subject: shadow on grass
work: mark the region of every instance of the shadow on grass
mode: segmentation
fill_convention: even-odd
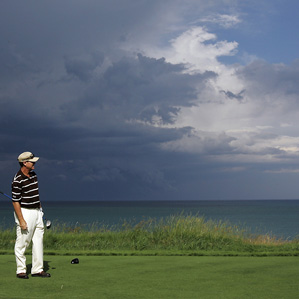
[[[47,272],[50,268],[49,263],[52,261],[44,261],[44,271]],[[31,263],[26,266],[27,270],[27,273],[31,273],[32,265],[32,263]]]

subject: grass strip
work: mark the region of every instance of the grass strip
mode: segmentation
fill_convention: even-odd
[[[201,256],[205,255],[246,256],[295,256],[299,255],[299,239],[289,240],[283,240],[269,234],[265,235],[255,235],[248,232],[248,230],[232,225],[227,222],[206,220],[200,216],[171,216],[161,220],[152,219],[148,219],[135,224],[129,222],[125,222],[121,225],[116,227],[108,227],[104,225],[87,227],[81,226],[70,227],[65,225],[58,224],[54,224],[50,230],[46,230],[44,241],[45,252],[52,255],[74,253],[82,255],[183,255],[196,255]],[[0,230],[0,246],[2,254],[9,253],[13,250],[15,239],[15,230]]]

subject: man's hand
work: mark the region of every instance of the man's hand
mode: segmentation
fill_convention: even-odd
[[[20,226],[22,230],[27,230],[28,226],[27,228],[27,224],[25,220],[21,221],[20,222]]]
[[[20,226],[22,230],[26,230],[28,229],[27,224],[23,217],[22,210],[21,212],[21,207],[19,202],[14,202],[13,200],[12,204],[13,202],[14,209],[16,214],[19,221]]]

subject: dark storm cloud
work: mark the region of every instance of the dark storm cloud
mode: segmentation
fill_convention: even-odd
[[[72,75],[83,81],[86,81],[92,78],[93,74],[98,66],[99,66],[103,63],[104,57],[103,55],[99,54],[92,54],[94,55],[89,55],[86,57],[78,57],[74,58],[66,57],[65,60],[65,67],[67,74]]]
[[[99,74],[94,70],[102,65],[104,58],[100,55],[89,54],[82,57],[64,57],[65,77],[59,84],[74,86],[81,92],[70,101],[63,98],[54,98],[49,102],[35,96],[31,99],[27,93],[12,97],[2,96],[1,107],[1,125],[6,128],[3,132],[3,138],[7,141],[4,151],[14,150],[10,156],[14,158],[24,148],[44,157],[39,163],[41,173],[46,172],[49,180],[58,185],[70,186],[77,183],[84,189],[88,187],[89,197],[97,191],[91,185],[100,184],[104,194],[116,197],[118,193],[127,198],[137,198],[141,195],[149,199],[156,191],[174,190],[173,183],[165,177],[169,162],[173,163],[175,159],[161,149],[161,144],[182,138],[190,129],[186,128],[179,129],[152,127],[145,124],[154,122],[153,117],[158,117],[163,124],[172,123],[180,109],[174,106],[190,106],[196,96],[195,87],[204,86],[206,79],[214,75],[212,72],[194,76],[182,73],[184,66],[166,63],[164,59],[153,59],[139,55],[135,58],[125,57],[113,63]],[[36,92],[42,94],[54,83],[40,84],[39,78],[30,78],[30,86],[36,85]],[[74,180],[73,173],[80,173],[80,177]],[[76,190],[77,196],[82,196],[83,192]],[[15,136],[8,142],[10,135]],[[49,195],[54,191],[48,190]],[[52,109],[55,113],[51,114]]]
[[[222,92],[229,98],[234,99],[241,100],[239,101],[243,100],[244,96],[243,98],[243,95],[245,91],[246,90],[243,90],[237,94],[234,93],[230,91],[220,91]]]
[[[205,80],[213,76],[213,72],[208,72],[202,75],[191,76],[187,74],[182,74],[183,66],[166,63],[164,59],[157,60],[145,57],[139,54],[137,58],[123,58],[108,68],[102,76],[93,78],[93,83],[90,85],[86,94],[79,99],[63,105],[63,110],[67,117],[84,117],[84,113],[89,110],[98,111],[98,116],[104,118],[107,124],[107,115],[116,122],[116,118],[123,120],[140,120],[152,123],[153,116],[158,116],[163,123],[171,123],[180,109],[174,106],[191,106],[197,94],[195,87],[204,86]],[[76,63],[72,66],[69,62],[66,66],[67,69],[76,68],[76,75],[84,81],[86,77],[86,64],[80,66]]]
[[[17,168],[16,158],[23,151],[29,150],[41,157],[37,167],[40,178],[42,196],[47,200],[150,199],[201,199],[217,197],[222,198],[240,195],[247,199],[248,181],[253,182],[258,175],[268,170],[278,173],[280,168],[287,169],[280,161],[294,162],[296,150],[296,129],[293,123],[297,121],[298,85],[298,62],[288,65],[272,65],[259,61],[246,66],[235,66],[237,75],[242,82],[235,82],[233,74],[217,61],[217,57],[229,51],[230,42],[204,42],[209,33],[203,29],[198,31],[196,43],[188,44],[189,35],[185,34],[186,44],[176,44],[180,54],[177,62],[154,54],[156,48],[171,47],[171,40],[187,30],[190,23],[185,20],[188,15],[198,18],[207,9],[220,6],[223,1],[174,0],[158,1],[115,0],[111,1],[99,1],[56,0],[52,1],[2,1],[0,9],[0,128],[0,142],[1,188],[9,192],[10,181]],[[277,164],[277,168],[264,166],[273,158]],[[189,50],[196,55],[189,61]],[[187,70],[194,61],[193,73]],[[282,119],[283,125],[277,124],[277,119]],[[291,129],[295,140],[289,138]],[[201,72],[195,68],[200,64]]]

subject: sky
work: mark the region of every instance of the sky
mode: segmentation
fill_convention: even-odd
[[[42,200],[81,200],[201,200],[254,199],[299,199],[299,132],[297,124],[299,116],[299,40],[297,35],[299,2],[295,0],[87,0],[32,1],[1,0],[0,5],[0,167],[0,190],[9,193],[12,178],[19,168],[17,157],[21,152],[30,151],[41,158],[36,165]]]

